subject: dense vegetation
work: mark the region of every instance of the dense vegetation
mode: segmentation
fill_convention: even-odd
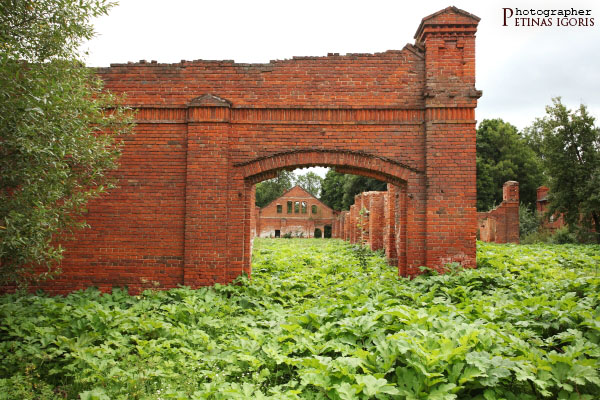
[[[20,283],[49,275],[36,276],[31,273],[35,265],[45,266],[50,270],[61,259],[63,249],[56,245],[56,235],[65,234],[85,225],[82,218],[88,200],[101,194],[114,184],[106,172],[116,168],[119,151],[114,136],[128,133],[131,127],[124,109],[117,105],[117,99],[102,90],[102,84],[92,71],[83,66],[83,58],[78,49],[81,43],[94,35],[91,20],[107,13],[112,4],[104,0],[1,0],[0,5],[0,285],[16,281]]]
[[[542,165],[541,158],[530,146],[525,136],[514,126],[500,119],[485,120],[481,122],[477,129],[476,157],[477,175],[477,210],[486,211],[502,203],[502,190],[504,182],[514,180],[519,182],[519,188],[520,200],[531,210],[535,209],[536,197],[536,189],[543,184]]]
[[[550,189],[549,198],[549,213],[562,213],[572,232],[576,233],[581,240],[590,239],[600,244],[600,127],[595,127],[595,118],[589,114],[586,107],[582,105],[576,111],[568,110],[557,97],[551,106],[546,107],[546,117],[537,120],[527,131],[528,142],[539,151],[547,177],[547,183]]]
[[[355,195],[367,191],[383,191],[387,190],[387,183],[371,178],[363,176],[348,174],[342,174],[330,169],[324,179],[322,185],[321,200],[330,207],[335,210],[348,210],[354,202]]]
[[[242,279],[235,285],[190,290],[146,291],[142,296],[130,296],[122,289],[103,295],[92,289],[62,297],[7,295],[0,298],[0,399],[47,399],[62,398],[103,399],[370,399],[596,399],[600,397],[600,294],[600,246],[522,246],[478,244],[478,270],[451,270],[445,275],[422,276],[413,280],[399,279],[378,253],[368,257],[368,268],[361,268],[351,245],[337,240],[300,239],[292,240],[256,240],[253,280]]]

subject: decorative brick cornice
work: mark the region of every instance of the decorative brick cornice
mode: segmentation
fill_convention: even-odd
[[[136,107],[136,123],[161,123],[170,124],[174,123],[226,121],[235,124],[302,124],[317,125],[321,124],[334,125],[387,125],[391,124],[406,125],[421,125],[424,115],[424,110],[389,108],[372,108],[358,109],[336,108],[232,108],[224,106],[202,105],[196,105],[185,108],[143,105]]]
[[[193,99],[188,103],[188,107],[231,107],[231,102],[225,99],[219,97],[212,94],[204,94],[204,95],[197,97]]]
[[[416,43],[422,43],[428,34],[475,34],[480,18],[456,7],[452,6],[423,18],[414,36]]]

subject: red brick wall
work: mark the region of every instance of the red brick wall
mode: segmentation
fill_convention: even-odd
[[[45,287],[56,293],[95,285],[108,290],[112,286],[128,286],[135,292],[153,280],[161,289],[183,284],[193,287],[230,282],[242,273],[250,274],[252,237],[253,184],[275,176],[278,170],[319,165],[383,180],[398,188],[395,239],[400,274],[416,273],[420,264],[436,267],[455,260],[466,266],[475,266],[475,108],[480,92],[475,89],[475,35],[479,18],[452,7],[424,18],[417,31],[414,45],[408,44],[402,49],[375,54],[332,55],[325,57],[302,57],[265,64],[238,64],[231,61],[184,61],[175,64],[139,63],[115,64],[97,71],[109,91],[126,94],[128,104],[138,111],[136,134],[126,138],[121,168],[116,172],[122,186],[90,204],[87,218],[92,228],[78,234],[76,240],[67,244],[62,277]]]
[[[508,181],[503,186],[503,201],[499,206],[490,211],[477,213],[479,230],[480,240],[487,242],[504,243],[519,243],[519,184],[515,181]]]

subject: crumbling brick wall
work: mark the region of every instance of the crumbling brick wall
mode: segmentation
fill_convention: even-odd
[[[417,274],[420,272],[417,266],[407,267],[404,263],[408,246],[406,234],[407,228],[405,224],[407,211],[406,206],[407,197],[402,188],[388,183],[387,191],[382,192],[373,191],[356,194],[354,204],[350,206],[350,211],[341,212],[337,218],[339,223],[345,230],[339,238],[355,243],[359,242],[368,247],[373,250],[383,249],[389,262],[399,266],[399,273],[404,276]]]
[[[383,180],[397,188],[396,227],[394,231],[399,274],[411,274],[421,265],[436,267],[454,259],[467,267],[475,265],[475,238],[477,226],[475,180],[475,109],[480,92],[475,89],[475,36],[479,18],[452,6],[422,19],[413,42],[404,48],[375,54],[332,54],[326,57],[301,57],[264,64],[241,64],[230,61],[184,61],[173,64],[145,62],[118,64],[96,70],[108,90],[126,95],[127,105],[136,110],[136,134],[123,138],[124,149],[119,170],[115,172],[121,186],[89,204],[86,219],[92,228],[78,233],[75,240],[64,244],[67,250],[61,268],[64,274],[42,288],[58,294],[94,285],[108,291],[112,286],[128,286],[132,292],[141,290],[148,281],[158,282],[160,289],[184,284],[193,287],[230,282],[243,273],[250,274],[254,184],[277,175],[278,170],[319,165]],[[385,240],[390,241],[392,231],[386,231]]]
[[[492,210],[485,212],[477,212],[480,240],[487,242],[504,243],[519,243],[519,183],[515,181],[508,181],[503,186],[503,200],[501,204]]]
[[[550,216],[544,216],[548,209],[548,200],[549,188],[545,186],[540,186],[537,190],[537,194],[536,209],[539,214],[543,216],[542,223],[542,227],[551,231],[553,231],[562,227],[565,226],[564,216],[562,214],[558,214]]]

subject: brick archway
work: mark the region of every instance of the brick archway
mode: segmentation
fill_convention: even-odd
[[[418,183],[423,180],[423,172],[397,161],[383,157],[358,151],[346,150],[308,150],[287,151],[264,156],[234,165],[244,179],[245,188],[243,205],[245,211],[243,228],[244,238],[243,261],[239,270],[234,270],[233,274],[237,276],[242,273],[251,274],[251,243],[253,238],[250,228],[255,199],[254,194],[255,184],[267,179],[274,178],[279,170],[318,166],[332,167],[339,172],[365,176],[381,180],[388,183],[390,189],[404,208],[397,228],[403,232],[400,236],[398,248],[402,250],[402,256],[398,258],[398,273],[405,276],[408,266],[420,265],[424,264],[422,248],[425,244],[417,239],[424,236],[423,225],[418,223],[413,217],[422,214],[422,205],[408,197],[408,192],[419,192]],[[409,244],[408,237],[413,237]]]
[[[350,150],[324,150],[306,149],[280,152],[233,165],[241,169],[241,173],[244,178],[254,183],[275,177],[278,170],[316,166],[333,167],[347,172],[354,171],[359,175],[368,176],[391,183],[401,184],[405,183],[411,174],[423,172],[395,160],[363,152]]]
[[[266,178],[279,168],[310,165],[333,165],[338,171],[378,177],[397,185],[406,200],[406,267],[416,268],[420,265],[435,267],[457,260],[469,267],[475,264],[476,209],[475,160],[475,109],[480,92],[475,89],[475,35],[479,18],[451,6],[423,19],[417,30],[414,44],[377,54],[331,54],[326,57],[301,57],[264,64],[238,64],[231,61],[183,61],[172,65],[149,62],[118,64],[96,70],[108,90],[126,94],[128,104],[137,111],[136,135],[124,139],[124,152],[118,173],[120,188],[89,204],[86,219],[92,228],[79,234],[76,241],[68,243],[61,277],[46,288],[56,293],[94,285],[104,289],[126,285],[137,291],[149,282],[158,282],[159,287],[172,287],[182,283],[193,287],[233,281],[249,264],[249,239],[246,230],[252,183]]]

